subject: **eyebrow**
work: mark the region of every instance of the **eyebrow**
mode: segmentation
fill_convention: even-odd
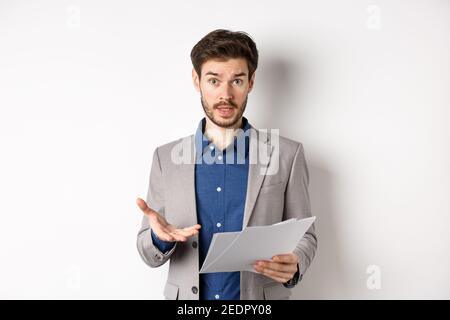
[[[221,76],[217,73],[210,71],[208,71],[205,75],[205,76],[209,75],[218,76],[220,77]],[[233,75],[235,76],[233,77],[237,77],[246,76],[246,73],[245,72],[241,72]]]

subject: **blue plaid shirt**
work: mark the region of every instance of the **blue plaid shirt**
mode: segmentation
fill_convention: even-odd
[[[199,262],[201,267],[206,256],[214,233],[241,231],[242,227],[247,188],[249,163],[248,159],[249,149],[249,136],[243,133],[248,130],[250,126],[247,119],[243,116],[242,127],[243,131],[238,134],[227,148],[221,150],[206,138],[204,134],[206,119],[202,118],[195,135],[196,150],[195,181],[195,188],[198,222],[202,227],[199,233]],[[215,273],[200,274],[200,286],[199,290],[200,300],[240,300],[240,272],[223,272]],[[160,251],[166,252],[171,249],[174,243],[159,240],[152,232],[153,241]]]

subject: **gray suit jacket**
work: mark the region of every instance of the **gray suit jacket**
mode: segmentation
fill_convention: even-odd
[[[312,216],[308,190],[309,174],[302,144],[277,135],[267,134],[252,127],[248,130],[250,135],[250,144],[249,155],[250,161],[243,227],[249,226],[268,225],[292,218],[306,218]],[[168,222],[180,228],[190,226],[198,223],[197,219],[195,191],[195,136],[191,135],[156,148],[153,155],[147,199],[147,204],[166,218]],[[170,260],[169,272],[164,291],[165,299],[180,299],[199,300],[199,254],[198,247],[192,244],[198,241],[198,235],[190,238],[185,242],[177,242],[169,252],[164,253],[158,250],[153,243],[147,217],[144,215],[137,237],[137,249],[144,262],[151,267],[158,267]],[[289,299],[292,290],[263,275],[241,270],[241,282],[240,286],[241,300]],[[305,273],[314,257],[317,245],[314,223],[295,247],[294,253],[300,257],[300,276]]]

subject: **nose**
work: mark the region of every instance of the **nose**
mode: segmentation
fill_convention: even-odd
[[[224,86],[224,88],[222,88],[220,99],[220,100],[224,100],[228,102],[229,101],[234,99],[233,93],[233,89],[231,84],[225,83]]]

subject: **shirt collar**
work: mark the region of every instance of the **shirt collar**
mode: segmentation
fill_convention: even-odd
[[[233,142],[229,145],[222,151],[219,153],[226,152],[230,152],[233,147],[235,152],[236,150],[238,155],[241,159],[245,159],[248,155],[249,151],[249,136],[247,130],[251,128],[251,126],[246,118],[242,116],[242,125],[241,127],[242,131],[239,131],[237,135],[234,137]],[[196,152],[198,156],[203,155],[207,152],[209,148],[219,150],[204,134],[206,123],[206,118],[203,118],[199,123],[195,135],[195,142]],[[243,143],[245,143],[244,148],[238,148]]]

